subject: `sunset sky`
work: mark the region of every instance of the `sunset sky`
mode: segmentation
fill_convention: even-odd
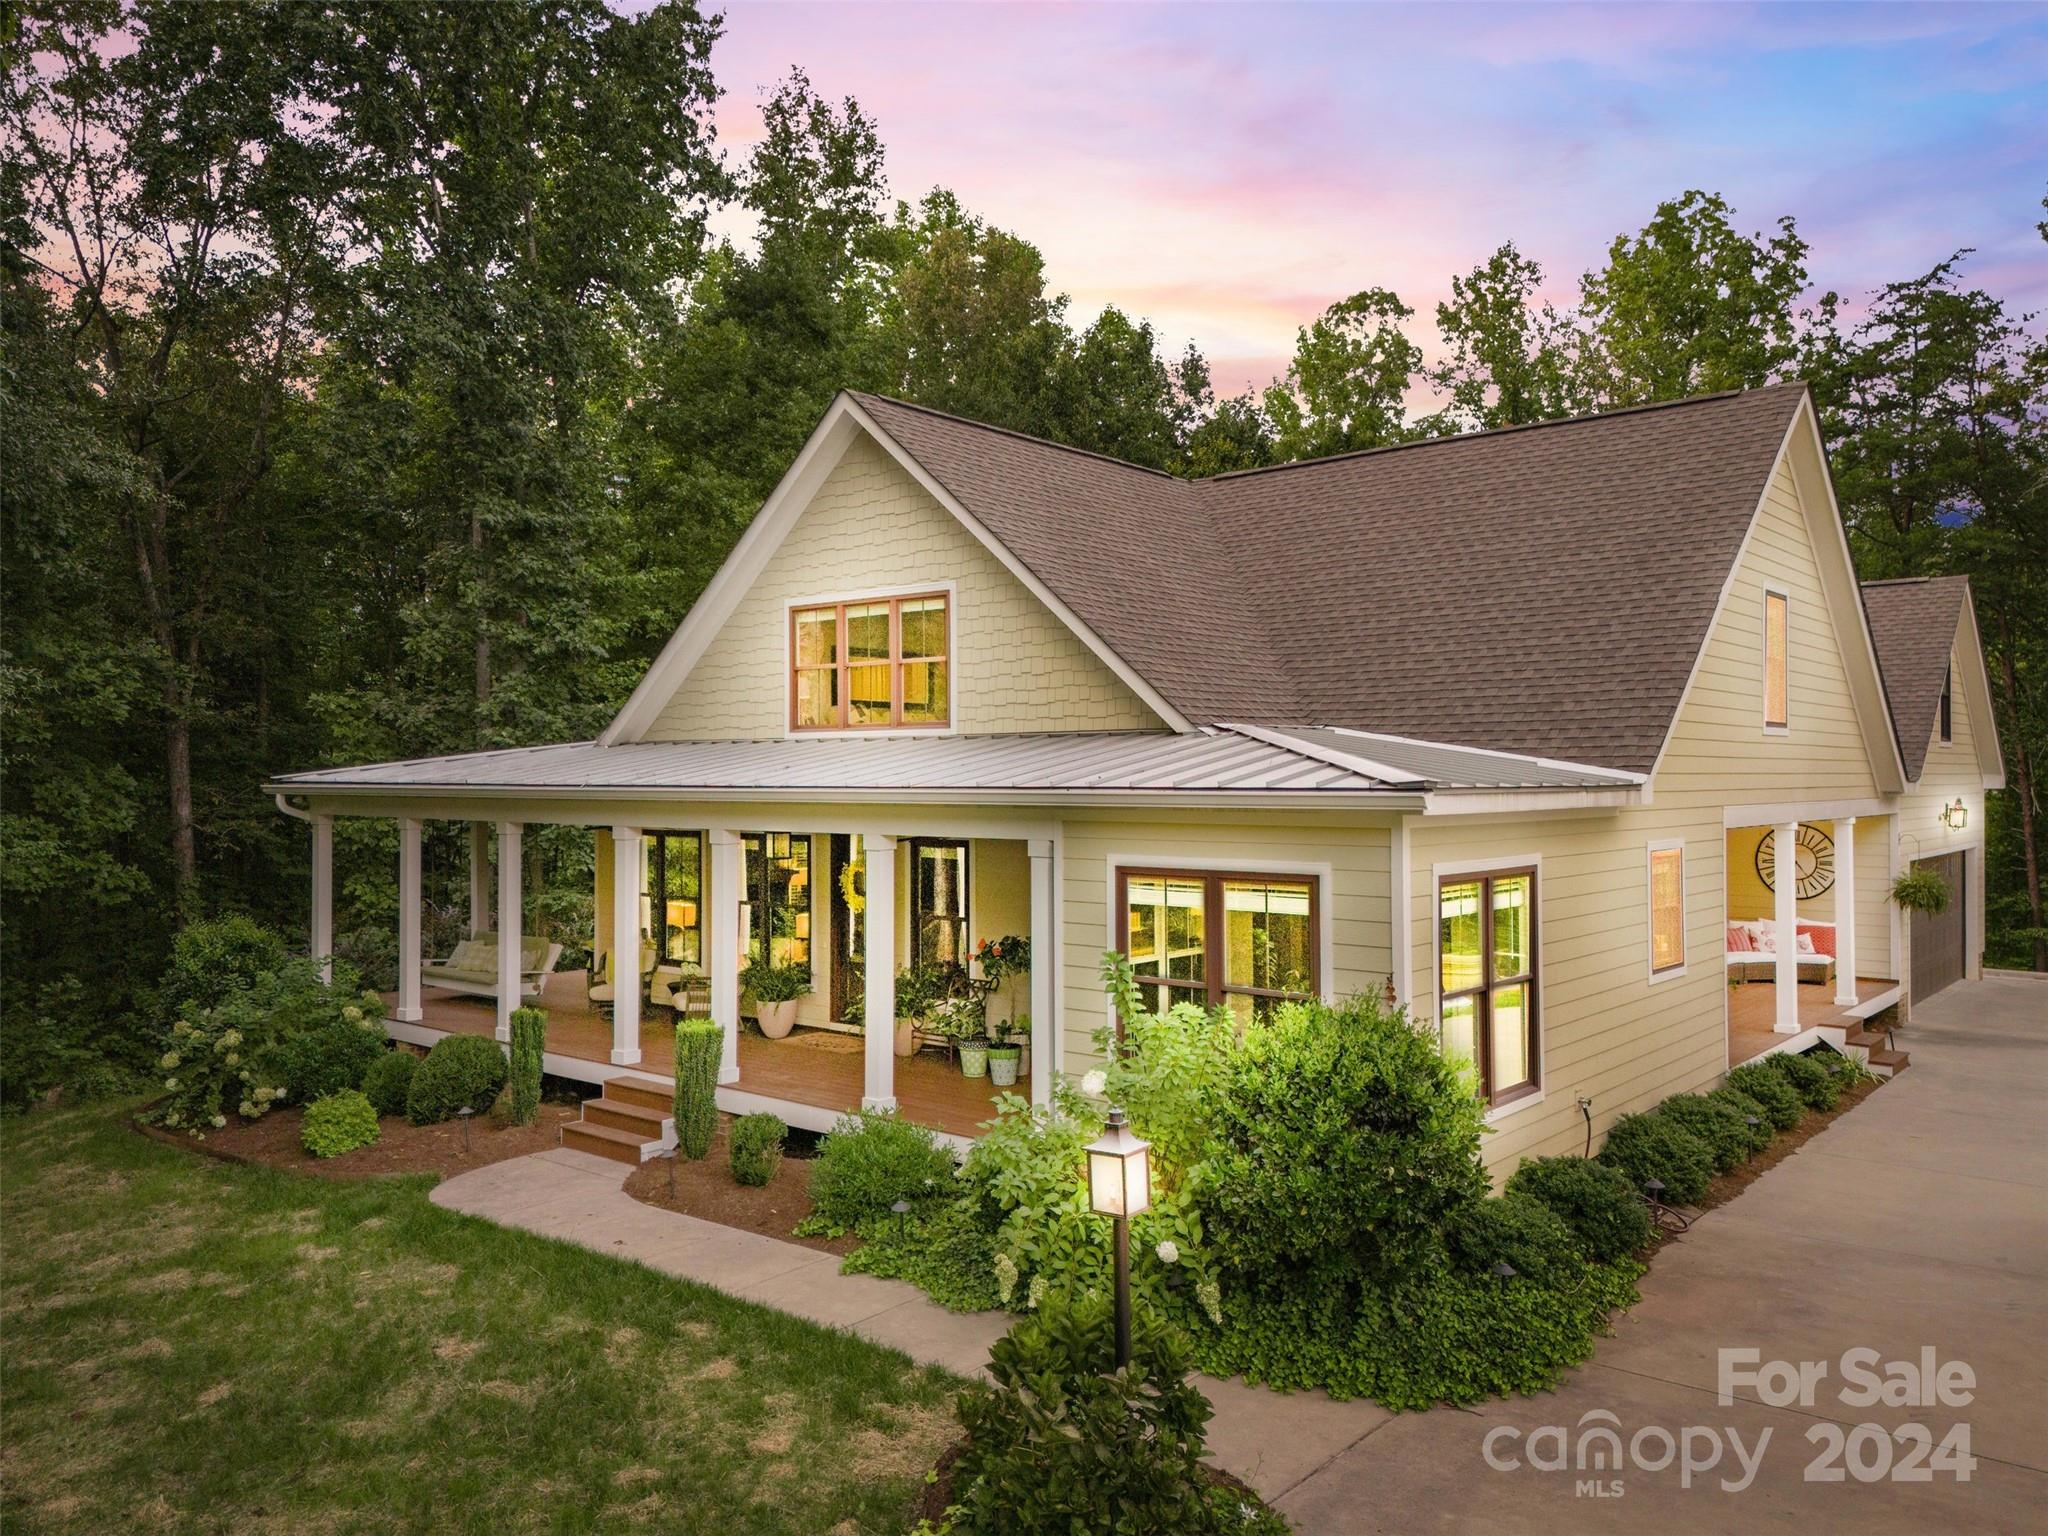
[[[2034,228],[2048,184],[2048,7],[2019,5],[1399,6],[764,4],[732,0],[713,66],[727,94],[717,110],[720,139],[736,157],[758,134],[762,93],[794,64],[830,97],[853,95],[880,124],[896,196],[949,186],[977,213],[1036,242],[1078,322],[1112,302],[1159,325],[1170,350],[1193,338],[1210,357],[1225,392],[1280,372],[1297,326],[1352,290],[1387,285],[1417,309],[1420,340],[1449,281],[1510,237],[1541,262],[1560,301],[1616,233],[1638,229],[1659,199],[1695,186],[1723,193],[1751,231],[1790,212],[1811,244],[1814,280],[1856,302],[1881,282],[1916,275],[1963,245],[1977,249],[1966,273],[2022,310],[2048,308],[2048,250]]]

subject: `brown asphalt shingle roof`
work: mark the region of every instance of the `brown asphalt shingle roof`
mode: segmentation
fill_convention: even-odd
[[[1967,576],[1949,576],[1868,582],[1861,585],[1862,596],[1906,773],[1911,780],[1920,778],[1933,733],[1942,689],[1949,679],[1949,668],[1954,642],[1969,589]]]
[[[1657,756],[1804,388],[1790,384],[1517,429],[1443,439],[1192,482],[873,395],[856,396],[870,417],[1175,708],[1197,723],[1341,726],[1647,772]]]

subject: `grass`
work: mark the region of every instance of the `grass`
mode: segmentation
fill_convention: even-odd
[[[740,1533],[901,1531],[926,1468],[955,1433],[949,1402],[958,1382],[896,1353],[601,1255],[443,1211],[427,1201],[427,1178],[330,1181],[209,1160],[133,1135],[120,1106],[43,1112],[0,1124],[0,1366],[6,1427],[0,1524],[11,1532],[111,1530],[465,1530],[498,1532],[651,1529]]]

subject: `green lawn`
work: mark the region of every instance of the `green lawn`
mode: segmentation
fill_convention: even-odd
[[[424,1179],[339,1182],[218,1163],[136,1137],[115,1109],[40,1113],[0,1124],[0,1483],[0,1522],[10,1533],[44,1530],[618,1530],[837,1533],[902,1530],[923,1471],[953,1435],[950,1378],[896,1354],[629,1264],[434,1208]]]

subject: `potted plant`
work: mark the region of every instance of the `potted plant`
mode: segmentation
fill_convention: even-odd
[[[981,979],[975,984],[980,990],[986,1004],[993,1004],[1003,983],[1012,976],[1029,973],[1031,948],[1029,938],[1013,935],[983,940],[975,949],[974,957]]]
[[[913,965],[898,972],[895,979],[895,1013],[893,1051],[897,1057],[910,1057],[917,1049],[917,1028],[932,1000],[930,967]]]
[[[1907,921],[1899,925],[1902,951],[1898,969],[1902,979],[1896,1011],[1897,1027],[1905,1027],[1911,1020],[1911,916],[1916,913],[1938,915],[1946,909],[1953,893],[1946,882],[1932,870],[1910,866],[1895,879],[1889,893],[1894,904],[1907,914]]]
[[[994,1023],[990,1027],[994,1042],[988,1047],[988,1071],[991,1082],[998,1087],[1011,1087],[1017,1082],[1024,1051],[1024,1042],[1029,1038],[1030,1022],[1027,1014],[1005,1023]]]
[[[979,996],[955,996],[943,997],[931,1007],[928,1021],[933,1029],[954,1041],[963,1077],[974,1079],[987,1076],[990,1044],[987,1036],[984,1002]]]
[[[756,1019],[763,1035],[771,1040],[787,1037],[794,1025],[797,1000],[810,992],[809,967],[794,964],[779,966],[756,961],[742,972],[742,989],[753,998]]]

